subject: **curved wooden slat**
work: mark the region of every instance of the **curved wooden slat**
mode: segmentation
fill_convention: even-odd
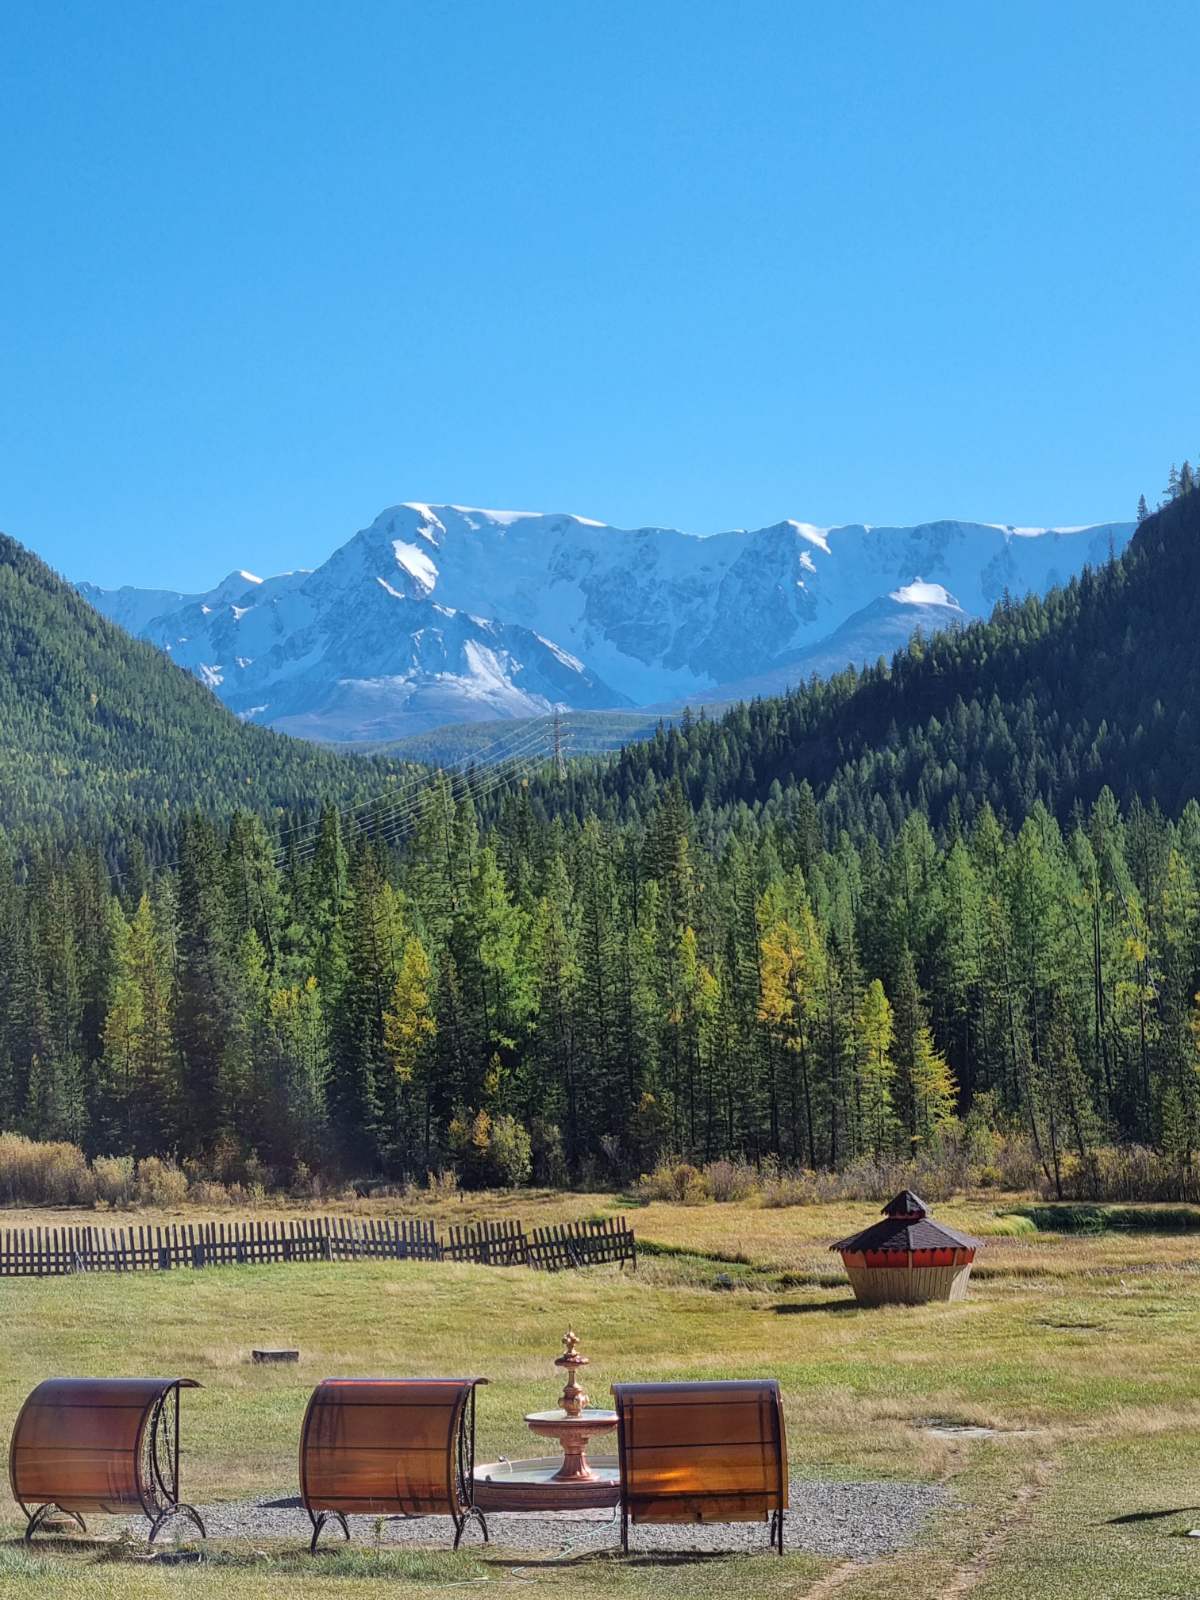
[[[487,1380],[475,1379],[328,1379],[316,1387],[309,1401],[301,1436],[300,1473],[302,1501],[315,1523],[323,1515],[449,1515],[460,1530],[463,1517],[472,1510],[473,1437],[468,1441],[468,1405],[477,1386]]]
[[[199,1385],[184,1378],[60,1379],[45,1380],[27,1397],[15,1424],[9,1455],[9,1478],[14,1497],[25,1509],[49,1503],[68,1513],[123,1513],[138,1509],[153,1519],[164,1509],[162,1484],[147,1480],[149,1429],[161,1403],[174,1391]]]
[[[773,1539],[782,1540],[781,1516],[788,1503],[786,1439],[779,1385],[773,1380],[661,1384],[618,1384],[611,1387],[618,1416],[618,1444],[621,1473],[623,1540],[627,1545],[627,1524],[772,1521]]]

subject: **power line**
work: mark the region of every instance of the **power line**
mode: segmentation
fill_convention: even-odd
[[[470,793],[472,784],[480,785],[490,778],[485,787],[476,789],[477,794],[490,792],[509,775],[502,770],[513,763],[532,764],[538,748],[546,745],[546,729],[526,730],[500,761],[482,769],[483,776],[477,779],[469,770],[456,772],[449,769],[438,769],[422,779],[414,790],[404,795],[389,794],[383,797],[383,810],[360,819],[358,825],[362,830],[401,828],[421,812],[427,795],[440,776],[448,779],[451,799],[458,801]],[[320,825],[319,820],[313,837],[302,842],[298,850],[293,845],[285,852],[301,862],[311,858],[317,848]]]
[[[471,769],[483,761],[488,763],[484,770],[489,775],[515,761],[529,763],[533,750],[547,741],[549,716],[514,731],[501,735],[478,750],[468,751],[455,762],[415,777],[411,787],[399,794],[393,785],[375,797],[336,809],[338,818],[348,822],[357,814],[383,804],[384,810],[375,818],[367,817],[362,821],[389,828],[416,815],[424,802],[424,796],[440,776],[449,779],[452,798],[458,801],[469,791],[472,780]],[[293,825],[276,836],[274,855],[277,866],[288,855],[302,863],[315,854],[323,819],[319,817],[308,823]],[[176,856],[150,870],[154,872],[169,871],[181,865],[181,858]],[[110,873],[113,883],[120,883],[132,875],[132,867]],[[505,753],[497,759],[495,753],[506,748]],[[465,785],[456,792],[455,785]],[[493,783],[486,792],[499,785]]]
[[[397,808],[415,805],[424,789],[441,773],[448,777],[452,784],[461,780],[471,766],[479,763],[481,757],[494,764],[496,751],[512,743],[513,733],[507,733],[492,741],[480,751],[469,752],[451,764],[414,776],[410,787],[402,792],[391,786],[372,800],[336,810],[341,821],[349,822],[359,813],[381,805],[385,809],[375,817],[366,816],[362,822],[377,821]],[[299,846],[302,855],[307,854],[309,844],[314,843],[322,826],[322,818],[288,831],[289,833],[303,832],[311,837],[286,846],[282,835],[276,856],[289,854]],[[536,726],[519,730],[516,742],[499,760],[506,761],[521,747],[544,737],[544,730]]]

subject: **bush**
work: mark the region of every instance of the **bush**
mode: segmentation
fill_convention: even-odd
[[[641,1175],[638,1184],[639,1197],[648,1200],[664,1200],[675,1203],[702,1204],[711,1198],[704,1176],[693,1164],[674,1158],[665,1158],[658,1162],[651,1173]]]
[[[69,1142],[38,1142],[18,1133],[0,1133],[0,1200],[9,1205],[92,1205],[96,1198],[96,1181],[81,1150]]]
[[[93,1160],[92,1167],[96,1193],[96,1203],[124,1209],[132,1205],[135,1197],[135,1163],[131,1156],[98,1156]]]
[[[151,1156],[143,1159],[137,1164],[136,1177],[136,1197],[138,1205],[167,1209],[181,1206],[188,1197],[188,1179],[182,1169],[172,1161]]]
[[[758,1190],[758,1175],[752,1165],[743,1162],[737,1163],[726,1160],[708,1161],[703,1170],[703,1182],[713,1200],[720,1203],[736,1202],[750,1198]]]
[[[763,1205],[772,1208],[782,1208],[815,1203],[820,1197],[817,1175],[807,1170],[783,1170],[774,1163],[766,1163],[760,1180]]]
[[[512,1116],[502,1114],[493,1121],[489,1151],[490,1164],[496,1181],[503,1187],[515,1188],[527,1182],[530,1176],[532,1165],[531,1138],[525,1127]]]

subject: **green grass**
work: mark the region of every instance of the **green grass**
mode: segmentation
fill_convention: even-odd
[[[1154,1233],[1171,1232],[1200,1232],[1200,1207],[1185,1204],[1125,1205],[1071,1202],[1060,1202],[1043,1205],[1024,1205],[1002,1220],[1027,1221],[1035,1230],[1077,1234],[1103,1233],[1110,1230]]]
[[[802,1554],[686,1560],[468,1549],[458,1553],[355,1547],[309,1562],[300,1512],[294,1541],[216,1543],[204,1567],[149,1565],[97,1545],[21,1550],[16,1515],[0,1512],[0,1596],[86,1596],[321,1597],[449,1594],[486,1586],[487,1593],[641,1597],[722,1593],[801,1597],[836,1573],[838,1600],[950,1600],[968,1592],[985,1600],[1097,1600],[1109,1596],[1156,1600],[1200,1593],[1200,1543],[1180,1536],[1200,1520],[1199,1412],[1192,1365],[1200,1299],[1194,1240],[1177,1233],[991,1233],[968,1301],[956,1306],[855,1310],[827,1244],[876,1209],[845,1204],[774,1211],[739,1204],[686,1208],[655,1204],[635,1214],[643,1260],[637,1274],[606,1269],[550,1276],[522,1270],[370,1263],[5,1281],[0,1287],[5,1353],[0,1366],[0,1436],[7,1436],[24,1393],[47,1374],[143,1372],[191,1374],[205,1387],[183,1395],[184,1493],[199,1501],[295,1491],[298,1430],[310,1386],[325,1374],[477,1372],[493,1380],[479,1399],[479,1458],[531,1452],[521,1413],[552,1402],[562,1378],[551,1365],[564,1327],[573,1322],[594,1365],[586,1373],[594,1400],[620,1378],[777,1375],[786,1395],[794,1477],[895,1477],[947,1481],[954,1508],[930,1520],[914,1550],[854,1570]],[[946,1220],[968,1229],[1002,1221],[1003,1197],[939,1207]],[[254,1367],[248,1351],[263,1342],[299,1345],[300,1368]],[[924,1431],[932,1418],[996,1427],[996,1439],[949,1440]],[[595,1213],[599,1197],[544,1197],[513,1210]]]

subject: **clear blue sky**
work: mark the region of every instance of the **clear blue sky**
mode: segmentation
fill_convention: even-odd
[[[1015,522],[1080,522],[1130,516],[1139,490],[1156,497],[1172,458],[1200,451],[1196,321],[1200,284],[1200,6],[1104,0],[876,3],[731,0],[511,0],[61,4],[9,5],[0,29],[0,525],[74,577],[201,587],[241,564],[266,572],[316,562],[386,504],[405,498],[580,512],[625,525],[662,522],[702,531],[778,520],[909,522],[943,515]]]

